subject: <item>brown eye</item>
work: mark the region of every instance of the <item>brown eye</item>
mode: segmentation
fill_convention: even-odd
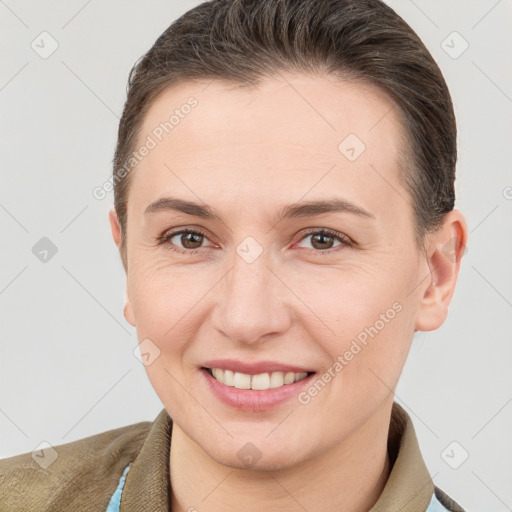
[[[302,238],[300,244],[309,239],[310,247],[306,247],[318,252],[319,253],[326,252],[330,249],[335,248],[341,248],[351,246],[351,241],[346,235],[325,229],[318,229],[315,231],[311,231]]]
[[[158,240],[159,245],[165,244],[169,248],[182,253],[192,253],[203,248],[203,244],[207,239],[206,235],[198,231],[187,229],[182,229],[177,231],[164,233]]]
[[[193,232],[185,232],[179,235],[179,239],[181,243],[185,249],[195,249],[201,247],[204,238],[201,234]]]
[[[327,249],[331,248],[333,246],[334,240],[332,236],[321,233],[311,235],[311,243],[314,248],[318,250]]]

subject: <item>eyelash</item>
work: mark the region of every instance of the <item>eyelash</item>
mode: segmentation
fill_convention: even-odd
[[[316,229],[312,229],[304,234],[299,242],[312,235],[321,235],[336,239],[341,242],[341,245],[335,248],[331,248],[326,250],[321,250],[311,249],[315,254],[320,255],[332,253],[345,247],[351,247],[354,245],[349,237],[341,233],[325,228],[318,228]],[[206,238],[208,238],[205,232],[193,229],[180,229],[178,230],[169,232],[165,232],[157,239],[158,245],[162,245],[168,243],[170,239],[177,235],[184,234],[192,234]],[[168,248],[176,252],[184,254],[194,254],[207,248],[203,247],[192,249],[180,249],[169,243]]]

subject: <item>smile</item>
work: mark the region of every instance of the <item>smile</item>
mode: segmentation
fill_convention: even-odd
[[[304,368],[282,368],[289,365],[274,364],[287,372],[271,368],[272,364],[264,364],[267,368],[275,371],[263,372],[263,364],[258,364],[257,371],[254,365],[230,364],[231,367],[239,366],[233,369],[219,368],[213,365],[201,367],[201,373],[207,388],[212,394],[224,404],[242,411],[255,413],[269,411],[294,398],[305,388],[309,386],[316,372],[304,371],[289,371],[293,369],[299,370]],[[253,373],[245,373],[237,370],[243,369]],[[224,362],[224,367],[228,364]]]

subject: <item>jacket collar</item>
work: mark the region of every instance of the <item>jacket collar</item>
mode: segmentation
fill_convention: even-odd
[[[152,425],[136,459],[132,463],[130,469],[127,474],[121,498],[120,512],[151,512],[170,511],[170,485],[169,462],[170,446],[172,427],[172,421],[164,407]]]
[[[426,510],[434,492],[434,485],[422,457],[412,421],[403,408],[396,401],[393,405],[388,440],[388,451],[392,468],[383,492],[370,512],[395,512],[399,511],[422,512]],[[127,474],[122,496],[120,512],[150,512],[170,510],[171,497],[169,467],[169,458],[172,427],[172,421],[164,407],[154,421],[140,451]]]
[[[388,439],[388,454],[393,465],[384,489],[376,503],[369,512],[386,512],[390,511],[426,512],[434,491],[434,484],[422,457],[418,442],[412,421],[407,413],[398,403],[394,402],[392,410]]]

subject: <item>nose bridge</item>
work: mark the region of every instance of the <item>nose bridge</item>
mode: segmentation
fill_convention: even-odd
[[[233,255],[231,269],[225,277],[218,304],[217,327],[228,337],[236,341],[247,343],[256,343],[266,335],[286,330],[290,321],[286,306],[282,296],[282,290],[279,290],[279,282],[268,267],[272,268],[270,254],[257,246],[254,240],[246,239],[237,248]]]

